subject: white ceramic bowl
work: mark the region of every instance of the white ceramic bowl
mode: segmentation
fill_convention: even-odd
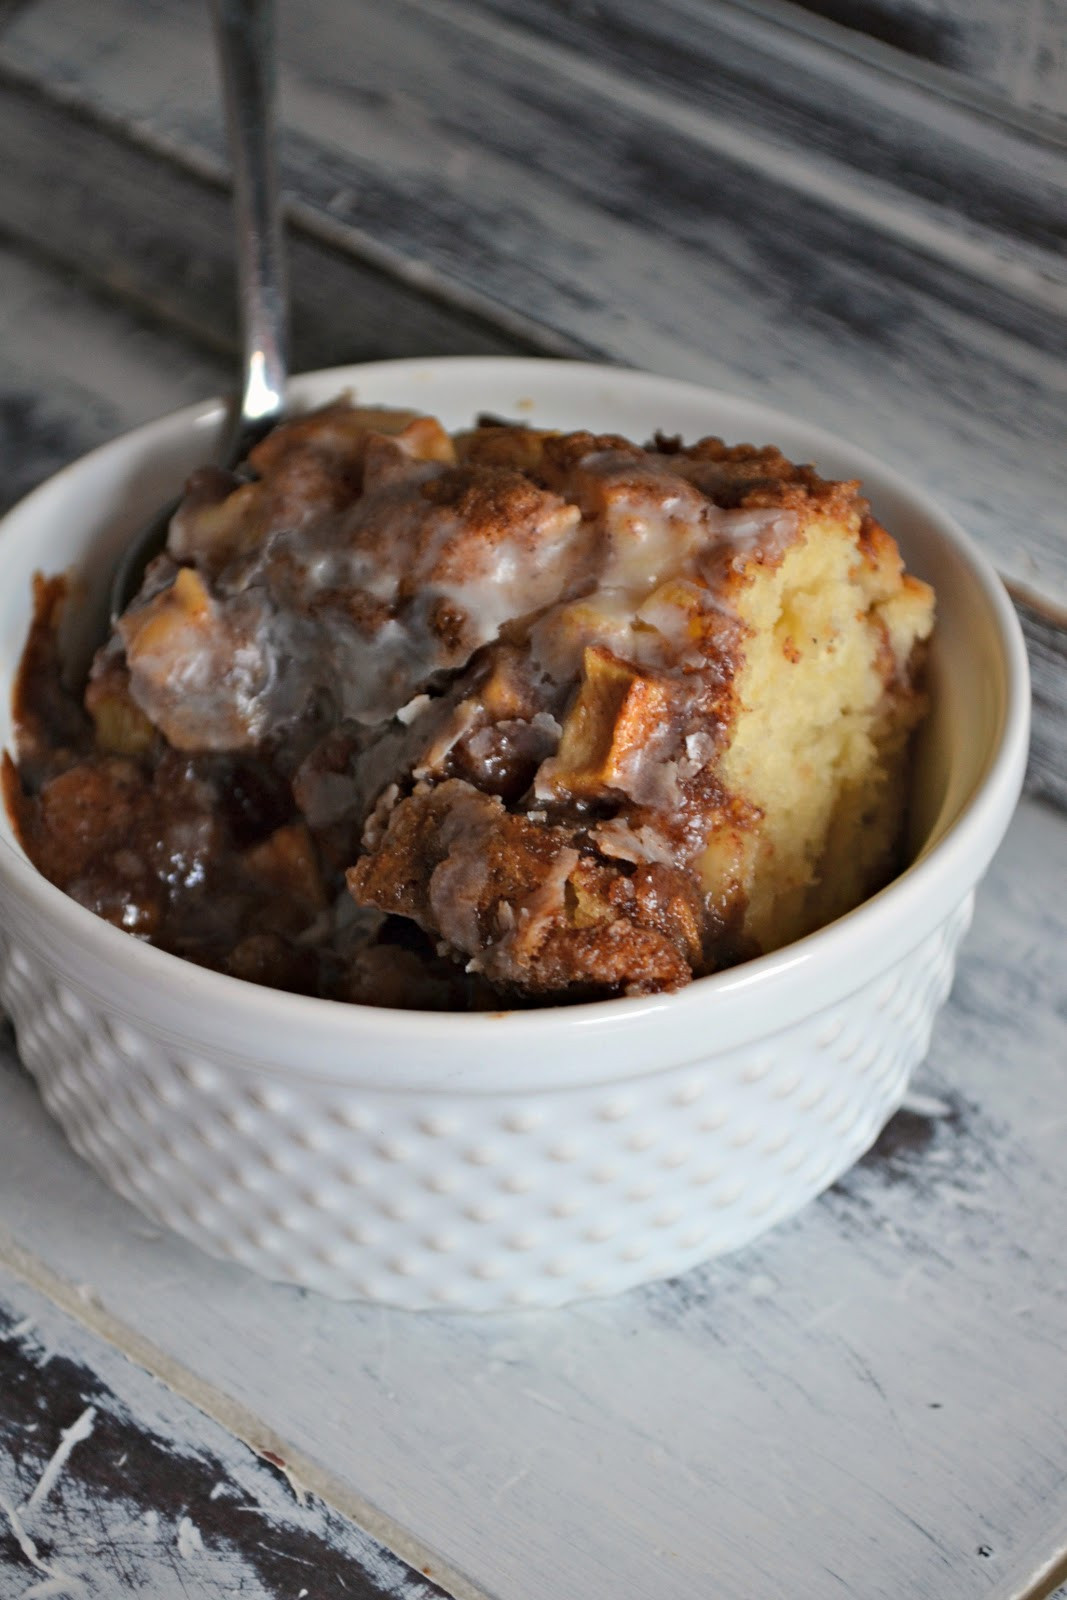
[[[895,883],[843,919],[786,949],[666,996],[511,1014],[444,1016],[353,1007],[275,992],[199,969],[135,941],[94,917],[37,875],[0,819],[0,1000],[14,1020],[21,1054],[74,1147],[116,1189],[156,1221],[265,1275],[329,1293],[413,1308],[543,1306],[617,1291],[740,1246],[826,1188],[872,1143],[927,1049],[933,1016],[947,994],[976,885],[1006,828],[1022,781],[1028,733],[1027,659],[1013,611],[996,577],[959,528],[920,492],[847,444],[758,405],[652,376],[573,363],[461,359],[390,363],[311,374],[293,383],[296,404],[326,401],[350,386],[366,401],[425,407],[456,427],[484,410],[550,425],[618,431],[641,440],[655,430],[773,443],[831,476],[859,476],[913,569],[937,587],[939,619],[932,665],[934,704],[919,765],[915,861]],[[0,527],[0,746],[11,745],[11,677],[28,628],[31,574],[75,568],[87,579],[90,612],[118,548],[214,447],[221,407],[207,403],[136,431],[66,469],[23,502]]]

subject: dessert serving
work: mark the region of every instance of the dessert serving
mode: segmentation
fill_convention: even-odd
[[[745,399],[625,369],[556,361],[435,358],[304,374],[288,390],[293,421],[236,481],[198,473],[163,558],[101,652],[106,596],[117,559],[224,433],[225,408],[215,401],[166,417],[95,451],[38,489],[0,523],[0,747],[12,751],[0,821],[0,1000],[48,1109],[93,1169],[156,1223],[266,1276],[330,1294],[413,1308],[545,1307],[667,1276],[752,1239],[833,1183],[875,1139],[926,1052],[980,879],[1009,822],[1025,768],[1029,703],[1025,648],[1010,600],[965,533],[922,492],[839,438]],[[938,593],[937,625],[922,663],[931,604],[859,497],[860,478],[910,566]],[[347,390],[414,413],[371,416],[336,404]],[[709,435],[777,441],[783,451],[719,445]],[[480,410],[532,424],[469,426]]]
[[[488,1010],[657,993],[778,948],[835,919],[886,883],[901,865],[913,733],[924,712],[923,656],[933,619],[933,591],[909,573],[853,481],[829,482],[770,447],[548,430],[489,420],[453,435],[429,415],[336,402],[282,424],[254,449],[242,473],[194,472],[161,554],[76,692],[63,684],[56,633],[63,607],[77,602],[62,579],[41,579],[16,691],[16,749],[4,772],[8,805],[27,855],[50,881],[118,928],[204,966],[274,987],[377,1006]]]

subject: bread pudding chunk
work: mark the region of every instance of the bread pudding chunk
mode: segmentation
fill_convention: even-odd
[[[21,783],[15,806],[28,850],[47,875],[131,931],[237,975],[369,1003],[459,1006],[542,1004],[663,991],[798,938],[856,905],[898,870],[907,803],[911,736],[925,709],[922,654],[933,623],[933,592],[910,574],[854,483],[827,482],[772,448],[545,431],[491,422],[450,437],[433,418],[339,403],[277,427],[238,474],[195,473],[161,554],[94,664],[83,702],[56,719],[43,614],[24,664]],[[187,840],[196,861],[176,871],[174,841]]]

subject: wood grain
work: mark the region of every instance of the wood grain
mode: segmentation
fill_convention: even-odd
[[[1063,115],[1067,110],[1067,39],[1058,6],[1042,2],[1005,6],[998,0],[799,0],[802,10],[834,24],[867,49],[875,40],[919,62],[932,64],[945,79],[968,86],[984,85],[1007,104],[1033,111]],[[746,0],[754,8],[780,14],[798,9],[772,0]]]
[[[1027,802],[983,891],[956,987],[907,1110],[838,1188],[750,1251],[641,1293],[559,1314],[469,1321],[343,1307],[256,1281],[150,1229],[73,1158],[0,1043],[0,1320],[23,1331],[0,1345],[18,1460],[0,1455],[0,1489],[15,1509],[39,1487],[63,1430],[96,1409],[26,1531],[43,1561],[94,1561],[85,1532],[100,1527],[100,1448],[132,1433],[149,1487],[175,1456],[185,1505],[167,1500],[146,1583],[162,1600],[216,1580],[271,1594],[267,1578],[227,1543],[209,1485],[226,1479],[273,1518],[282,1551],[340,1560],[419,1595],[424,1564],[449,1591],[519,1600],[705,1595],[712,1574],[718,1600],[850,1592],[874,1600],[1007,1600],[1048,1591],[1067,1554],[1067,1311],[1062,1147],[1067,1046],[1067,819]],[[421,349],[574,350],[700,377],[817,417],[904,468],[959,513],[1012,581],[1036,665],[1038,782],[1067,794],[1064,651],[1063,269],[1044,207],[1063,181],[1059,158],[1027,117],[980,126],[972,93],[946,111],[930,78],[907,80],[872,55],[830,60],[826,33],[776,21],[776,4],[597,9],[638,32],[588,48],[588,9],[480,4],[308,0],[286,34],[284,86],[300,346],[305,363]],[[0,4],[0,217],[15,247],[0,248],[0,492],[8,499],[95,442],[227,383],[232,339],[224,167],[206,32],[176,0]],[[0,1585],[47,1582],[0,1511]],[[240,1438],[272,1451],[319,1496],[304,1511]],[[23,1408],[44,1395],[59,1431],[35,1442]],[[671,46],[669,16],[692,20],[692,70]],[[879,96],[878,139],[861,153],[863,93]]]
[[[711,123],[719,120],[748,135],[749,159],[774,169],[782,181],[813,184],[820,163],[839,174],[838,204],[858,211],[872,182],[882,191],[886,221],[906,235],[919,215],[940,225],[926,233],[926,244],[957,261],[963,236],[985,240],[994,258],[993,275],[1025,259],[1062,284],[1063,200],[1067,163],[1063,128],[1018,117],[1015,106],[910,70],[906,60],[856,55],[838,29],[798,28],[795,7],[725,4],[709,7],[696,0],[672,0],[653,8],[634,0],[607,0],[595,7],[563,8],[552,0],[473,0],[479,9],[506,20],[553,46],[564,45],[588,60],[609,64],[630,82],[694,107]],[[799,150],[805,159],[795,164],[787,158]],[[1006,11],[1004,32],[1015,31]]]
[[[84,284],[0,245],[0,507],[5,509],[42,480],[81,454],[145,421],[228,386],[231,367],[125,307],[88,292]]]
[[[0,1595],[49,1594],[81,1600],[150,1594],[153,1600],[209,1600],[238,1593],[252,1600],[290,1600],[296,1596],[347,1596],[354,1600],[431,1600],[445,1592],[311,1496],[297,1493],[281,1471],[134,1366],[24,1285],[0,1270]]]
[[[18,164],[0,184],[5,232],[85,280],[169,323],[199,343],[234,357],[238,349],[230,195],[221,170],[164,159],[102,121],[43,94],[0,66],[0,141],[19,152]],[[312,229],[291,230],[289,271],[298,288],[293,300],[293,344],[298,366],[305,368],[398,354],[499,353],[527,347],[461,308],[441,304],[429,285],[409,286],[375,264],[342,257]]]
[[[752,394],[825,423],[921,481],[978,537],[1009,582],[1038,599],[1039,620],[1025,609],[1039,682],[1033,785],[1062,800],[1067,787],[1067,638],[1053,619],[1067,607],[1066,468],[1062,421],[1067,378],[1067,273],[1062,246],[1067,157],[1062,143],[940,95],[739,7],[707,8],[680,0],[664,11],[613,0],[606,35],[584,11],[492,4],[309,0],[283,31],[284,169],[293,228],[298,364],[425,350],[534,350],[599,355]],[[0,134],[10,155],[0,171],[0,211],[17,237],[223,349],[233,339],[223,143],[207,32],[177,0],[140,8],[130,0],[34,0],[0,31]]]

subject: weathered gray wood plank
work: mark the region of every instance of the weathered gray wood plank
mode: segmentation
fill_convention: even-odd
[[[0,509],[6,509],[41,480],[85,452],[144,421],[226,387],[230,366],[115,302],[91,294],[84,284],[0,245]]]
[[[627,76],[457,5],[428,7],[411,0],[386,8],[312,0],[283,35],[284,167],[298,221],[324,229],[355,258],[408,263],[436,293],[501,311],[591,351],[768,396],[839,428],[927,481],[961,510],[1013,578],[1050,600],[1067,599],[1067,556],[1060,517],[1063,501],[1062,402],[1067,380],[1067,321],[1015,292],[930,256],[870,217],[862,225],[826,194],[821,200],[751,163],[721,119],[694,109],[680,124],[663,97],[639,95]],[[222,147],[208,37],[173,0],[147,9],[112,0],[86,8],[68,0],[39,0],[17,16],[3,35],[0,61],[158,153],[165,145],[183,167],[220,171]],[[1056,288],[1052,268],[1035,281]]]
[[[257,1282],[145,1227],[68,1153],[25,1078],[10,1070],[0,1078],[0,1213],[7,1259],[244,1438],[270,1438],[299,1477],[394,1548],[417,1546],[430,1563],[507,1600],[616,1600],[620,1593],[689,1600],[713,1579],[718,1600],[843,1593],[875,1600],[1017,1600],[1067,1552],[1067,1305],[1064,1284],[1067,1197],[1061,1177],[1067,1034],[1067,819],[1026,803],[982,892],[953,998],[939,1025],[912,1104],[867,1159],[825,1199],[748,1251],[647,1291],[554,1314],[476,1319],[412,1316],[328,1302]]]
[[[667,0],[653,8],[634,0],[607,0],[593,8],[563,8],[551,0],[471,0],[477,9],[506,20],[552,46],[563,45],[589,60],[609,65],[629,80],[748,135],[749,160],[775,168],[783,182],[814,185],[820,165],[839,174],[835,198],[843,208],[862,207],[873,183],[886,209],[882,224],[908,234],[922,217],[929,225],[924,244],[956,261],[963,237],[984,241],[994,257],[987,268],[994,276],[1026,258],[1041,272],[1062,282],[1067,178],[1067,128],[1019,119],[1012,104],[952,91],[942,80],[911,72],[907,60],[865,59],[841,48],[841,30],[790,26],[802,17],[794,6],[705,5],[699,0]],[[802,150],[804,164],[789,159]]]
[[[1063,115],[1067,110],[1067,32],[1056,4],[1003,5],[1000,0],[799,0],[799,7],[772,0],[740,0],[758,10],[808,12],[835,25],[869,47],[873,40],[936,68],[947,79],[985,86],[1011,105]]]
[[[1067,536],[1067,461],[1062,423],[1067,377],[1067,279],[1057,247],[1065,152],[857,63],[841,62],[733,7],[714,14],[683,0],[670,13],[691,19],[691,85],[656,13],[616,0],[610,16],[633,24],[593,57],[582,16],[567,15],[549,40],[542,11],[509,21],[510,0],[428,5],[309,0],[283,31],[284,170],[292,198],[298,363],[449,349],[533,349],[598,354],[757,395],[825,422],[926,483],[974,531],[1023,600],[1040,679],[1033,784],[1067,801]],[[0,33],[0,135],[12,155],[0,171],[0,211],[17,235],[222,346],[232,337],[229,225],[223,197],[224,156],[206,22],[172,0],[141,8],[128,0],[34,0]],[[864,108],[879,138],[862,139]]]
[[[18,163],[0,175],[0,214],[5,233],[99,286],[166,320],[201,343],[233,355],[237,334],[230,195],[222,174],[208,162],[191,164],[166,159],[99,119],[46,96],[0,67],[0,147],[18,151]],[[306,228],[290,231],[294,355],[301,368],[405,354],[509,352],[530,347],[458,305],[445,304],[428,285],[415,285],[373,263],[341,254]]]
[[[154,1600],[210,1600],[239,1593],[253,1600],[291,1600],[295,1596],[348,1596],[355,1600],[440,1600],[444,1592],[314,1497],[296,1493],[283,1473],[7,1272],[0,1274],[0,1596],[54,1595],[76,1600],[121,1600],[143,1594]]]

